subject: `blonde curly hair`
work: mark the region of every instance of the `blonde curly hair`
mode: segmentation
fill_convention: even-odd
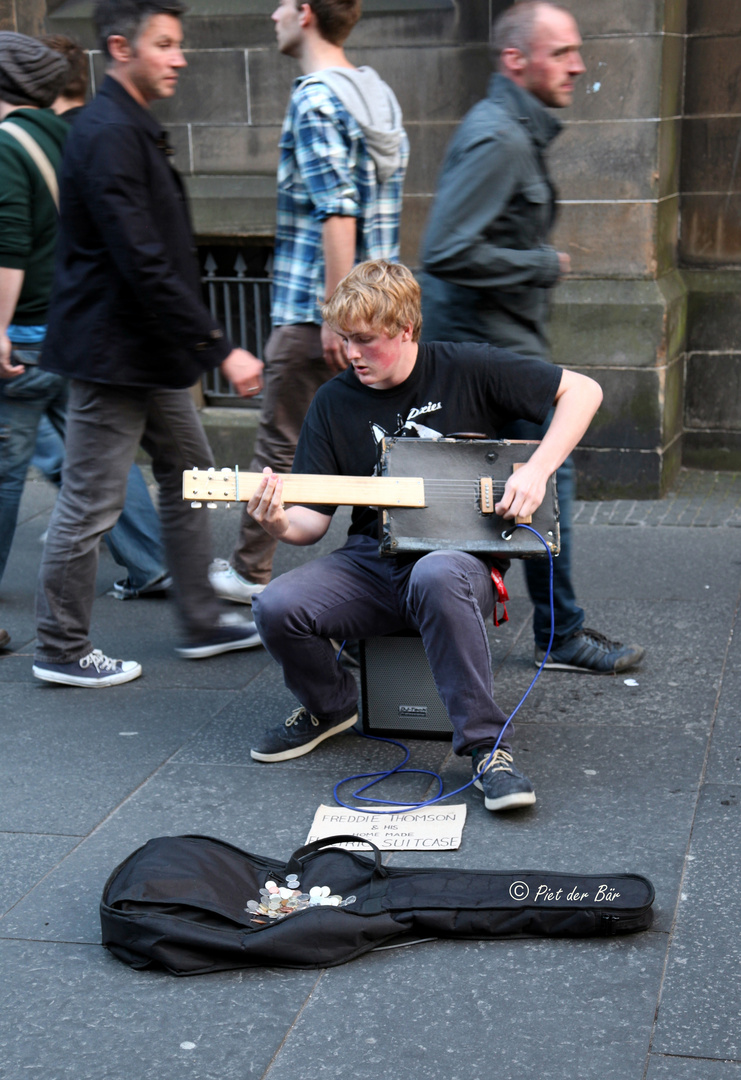
[[[390,337],[394,337],[410,324],[414,327],[412,341],[419,341],[422,324],[420,286],[409,269],[404,265],[383,260],[375,260],[358,264],[341,280],[331,297],[321,307],[322,315],[326,323],[338,333],[357,331],[361,327],[377,332],[383,331]]]

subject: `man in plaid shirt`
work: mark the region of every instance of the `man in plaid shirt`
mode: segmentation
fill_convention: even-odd
[[[279,51],[298,60],[303,75],[296,79],[281,134],[271,334],[265,349],[266,370],[264,403],[250,472],[259,472],[267,466],[279,473],[290,471],[301,425],[317,388],[349,364],[339,337],[322,320],[320,306],[357,262],[381,258],[398,261],[402,187],[408,156],[408,144],[397,100],[391,90],[371,68],[355,68],[345,57],[343,44],[360,15],[360,0],[281,0],[273,15]],[[276,543],[245,511],[242,517],[239,542],[229,561],[218,560],[211,566],[210,581],[219,596],[247,604],[270,580]]]

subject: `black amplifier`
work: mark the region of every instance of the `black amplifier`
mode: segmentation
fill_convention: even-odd
[[[370,735],[397,737],[451,739],[453,730],[446,710],[437,692],[420,636],[412,631],[404,631],[394,634],[360,641],[361,685],[363,712],[363,731]]]

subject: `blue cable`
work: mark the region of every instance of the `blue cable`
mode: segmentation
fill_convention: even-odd
[[[444,784],[440,775],[430,770],[404,768],[410,757],[410,750],[402,743],[393,739],[370,735],[353,729],[358,736],[371,740],[388,743],[398,747],[404,752],[404,758],[394,768],[383,771],[349,776],[337,782],[332,790],[337,805],[356,811],[366,809],[343,802],[338,793],[339,788],[345,784],[358,779],[370,781],[352,793],[352,797],[363,802],[397,807],[393,810],[369,808],[369,812],[380,814],[390,814],[407,813],[411,810],[420,809],[435,804],[459,794],[474,784],[475,777],[455,790],[444,794]],[[416,774],[430,776],[438,782],[438,794],[424,801],[409,804],[400,809],[398,800],[375,798],[361,794],[391,776],[401,774]],[[520,524],[512,527],[526,529],[535,535],[544,546],[549,559],[549,592],[551,621],[549,642],[543,659],[532,681],[519,702],[507,719],[481,771],[485,770],[498,748],[505,732],[531,692],[543,669],[550,653],[554,637],[555,623],[553,592],[553,555],[545,539],[532,526]],[[337,655],[338,663],[345,645],[344,641]]]

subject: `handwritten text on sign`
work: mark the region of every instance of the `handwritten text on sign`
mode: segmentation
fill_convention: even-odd
[[[343,833],[349,833],[372,841],[380,850],[452,850],[460,847],[462,832],[466,816],[466,805],[453,805],[434,806],[413,810],[400,809],[400,813],[382,814],[322,805],[317,809],[306,843]],[[364,845],[343,844],[339,847],[362,850]]]

